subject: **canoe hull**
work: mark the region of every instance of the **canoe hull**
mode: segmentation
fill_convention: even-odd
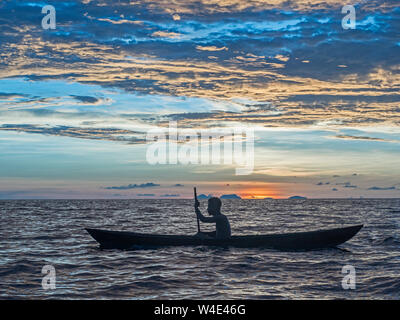
[[[283,234],[259,235],[233,236],[228,239],[202,239],[195,236],[173,235],[154,235],[120,231],[110,231],[86,228],[86,231],[99,243],[101,248],[106,249],[130,249],[152,247],[175,246],[216,246],[229,247],[252,248],[269,248],[281,250],[308,250],[335,247],[347,241],[357,234],[364,225],[358,225],[349,227],[315,231]]]

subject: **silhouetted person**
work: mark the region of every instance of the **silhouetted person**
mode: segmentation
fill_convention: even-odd
[[[211,223],[216,223],[216,231],[210,232],[201,232],[198,236],[206,236],[214,237],[218,239],[225,239],[231,237],[231,230],[228,218],[220,212],[222,204],[221,200],[217,197],[213,197],[208,200],[208,207],[207,212],[213,217],[207,217],[203,216],[198,208],[200,204],[196,199],[195,204],[195,210],[198,217],[202,222]]]

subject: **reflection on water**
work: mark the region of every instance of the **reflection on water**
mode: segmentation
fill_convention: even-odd
[[[400,200],[364,200],[225,200],[222,211],[229,216],[233,234],[279,233],[320,229],[363,223],[365,226],[356,237],[341,246],[343,250],[331,249],[307,252],[284,252],[262,249],[227,249],[203,247],[178,247],[131,251],[99,250],[97,243],[84,231],[83,227],[94,227],[107,229],[170,234],[195,234],[197,228],[192,200],[53,200],[0,201],[0,298],[35,298],[138,299],[217,298],[222,299],[249,298],[262,299],[350,299],[367,298],[400,299],[400,234]],[[349,264],[356,267],[357,283],[356,290],[343,290],[341,286],[343,266]],[[41,272],[44,265],[53,265],[56,270],[56,290],[44,290],[41,286],[42,276]],[[202,231],[212,226],[202,224]]]

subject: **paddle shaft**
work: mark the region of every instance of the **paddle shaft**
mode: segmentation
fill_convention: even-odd
[[[198,233],[200,233],[200,224],[199,219],[197,215],[197,214],[196,212],[197,221]],[[195,186],[194,188],[194,197],[196,203],[197,200],[197,191]]]

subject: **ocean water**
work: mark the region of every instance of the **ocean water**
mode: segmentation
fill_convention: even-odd
[[[233,234],[255,234],[289,232],[331,228],[363,223],[365,227],[352,239],[338,248],[303,252],[283,252],[267,249],[248,249],[197,247],[177,247],[131,251],[109,250],[100,250],[97,243],[85,232],[84,227],[89,227],[150,233],[179,234],[196,234],[197,227],[192,200],[34,200],[0,201],[0,299],[281,299],[400,299],[400,199],[377,200],[361,199],[357,200],[226,200],[223,204],[223,212],[229,216]],[[356,288],[347,290],[342,289],[342,268],[346,265],[354,266],[356,273]],[[42,289],[43,265],[53,265],[56,272],[56,289]],[[212,226],[202,224],[202,231],[211,230]],[[202,211],[205,205],[202,201]]]

